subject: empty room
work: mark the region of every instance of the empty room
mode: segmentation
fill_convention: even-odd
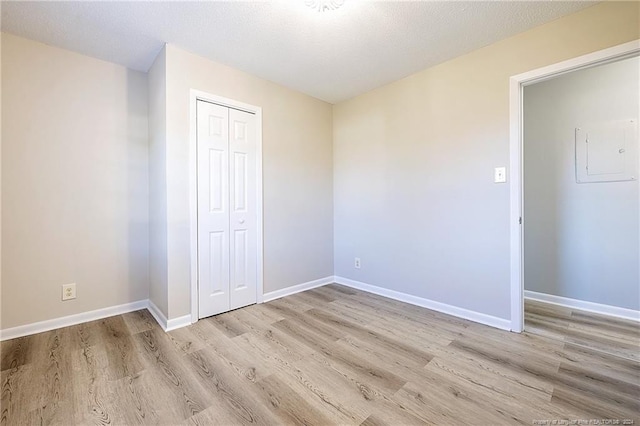
[[[228,1],[0,1],[0,6],[0,309],[0,425],[301,425],[597,425],[640,424],[640,153],[638,137],[640,94],[640,1],[426,1],[306,0]]]

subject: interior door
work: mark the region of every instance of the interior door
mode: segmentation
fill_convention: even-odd
[[[197,171],[198,197],[198,273],[199,317],[203,318],[229,310],[229,184],[229,108],[201,101],[197,101],[197,157],[198,167]]]
[[[242,111],[229,109],[230,137],[229,147],[230,155],[230,183],[231,195],[230,228],[230,308],[234,309],[256,303],[257,283],[257,252],[256,157],[256,115]]]
[[[197,150],[198,176],[197,180],[198,216],[198,284],[199,318],[207,317],[254,303],[257,298],[257,223],[256,184],[257,136],[255,115],[204,101],[197,101]]]

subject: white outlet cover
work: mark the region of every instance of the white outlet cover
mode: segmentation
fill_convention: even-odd
[[[494,182],[497,183],[505,183],[507,179],[506,178],[506,167],[496,167],[494,170]]]
[[[74,299],[76,298],[76,286],[75,282],[70,284],[62,285],[62,301]]]

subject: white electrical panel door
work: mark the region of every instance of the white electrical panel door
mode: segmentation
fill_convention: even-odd
[[[199,317],[203,318],[255,303],[257,299],[257,175],[257,135],[255,115],[203,101],[197,101],[197,176],[198,228],[198,285]]]
[[[576,182],[583,183],[637,180],[638,164],[638,127],[636,118],[584,125],[575,129],[576,173]]]

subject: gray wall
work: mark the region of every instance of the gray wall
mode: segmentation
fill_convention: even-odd
[[[558,296],[632,309],[640,310],[639,243],[639,202],[638,181],[591,183],[576,184],[575,167],[574,128],[596,122],[632,118],[638,119],[640,99],[640,62],[637,57],[622,61],[575,72],[525,88],[524,106],[525,110],[524,129],[525,220],[524,224],[525,239],[525,289]]]
[[[2,230],[2,328],[9,328],[146,299],[148,295],[148,159],[147,75],[120,66],[7,34],[2,34]],[[61,301],[61,284],[77,283],[76,300]]]

